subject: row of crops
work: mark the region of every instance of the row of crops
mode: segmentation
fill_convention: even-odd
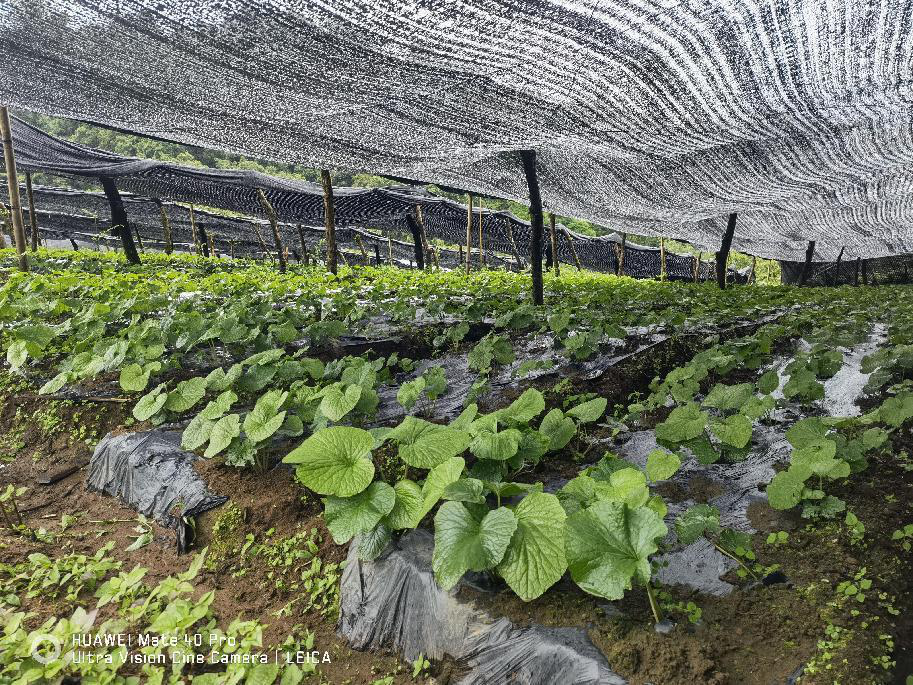
[[[894,452],[913,421],[913,295],[902,288],[840,288],[742,287],[721,291],[713,286],[642,281],[583,273],[546,278],[546,305],[531,305],[525,276],[493,271],[470,274],[362,268],[332,276],[316,268],[296,268],[283,275],[264,265],[149,254],[143,266],[128,267],[117,255],[42,251],[31,274],[7,271],[0,292],[0,320],[7,365],[40,397],[77,399],[90,395],[128,401],[131,430],[158,425],[181,430],[181,447],[254,477],[289,464],[304,495],[321,497],[325,524],[335,545],[355,544],[359,560],[373,562],[403,534],[416,528],[434,531],[433,574],[441,589],[454,588],[468,571],[499,579],[523,602],[535,601],[565,579],[601,602],[643,592],[655,623],[666,623],[659,557],[702,541],[734,564],[739,578],[760,581],[774,570],[758,561],[749,527],[712,503],[670,498],[665,487],[687,470],[739,468],[777,433],[788,442],[787,453],[764,488],[770,509],[799,516],[809,526],[836,526],[864,550],[867,527],[841,496],[847,483],[869,477],[870,463]],[[650,448],[640,461],[613,447],[638,432],[649,433]],[[4,672],[22,675],[22,658],[0,657]],[[7,634],[29,638],[22,613]],[[897,520],[897,555],[909,535]],[[846,386],[859,391],[846,402]]]

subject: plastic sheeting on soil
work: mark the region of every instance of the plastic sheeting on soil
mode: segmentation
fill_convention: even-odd
[[[191,465],[200,457],[180,449],[180,433],[157,430],[104,436],[90,459],[87,482],[89,489],[115,496],[143,515],[150,516],[163,525],[176,530],[178,552],[184,553],[192,541],[192,532],[186,520],[224,503],[229,498],[212,494]],[[181,508],[179,515],[174,514],[177,507]]]
[[[340,632],[356,650],[394,648],[410,661],[422,654],[435,661],[448,655],[466,665],[470,670],[460,681],[461,685],[504,683],[547,685],[624,685],[626,681],[615,673],[581,628],[516,627],[506,618],[494,619],[475,609],[470,602],[458,599],[460,585],[448,592],[441,589],[434,580],[430,564],[435,540],[429,532],[419,529],[408,533],[374,562],[362,562],[356,556],[357,543],[352,545],[341,583]]]

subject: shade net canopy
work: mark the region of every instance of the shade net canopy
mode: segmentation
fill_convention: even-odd
[[[248,170],[211,169],[130,157],[74,143],[49,134],[14,117],[13,142],[18,165],[25,170],[88,178],[110,177],[120,187],[139,194],[131,199],[128,214],[141,234],[152,221],[151,233],[156,234],[163,200],[209,206],[253,216],[265,214],[258,195],[261,191],[275,210],[286,245],[300,234],[291,222],[313,226],[325,222],[323,187],[313,183],[271,176]],[[455,245],[470,243],[470,251],[477,257],[481,243],[485,256],[479,265],[509,264],[520,269],[530,251],[531,225],[509,212],[475,208],[469,217],[466,206],[416,186],[393,186],[376,188],[334,187],[335,223],[345,229],[368,227],[389,234],[409,233],[407,215],[420,223],[428,238]],[[660,249],[627,246],[622,260],[620,235],[582,236],[557,223],[555,227],[555,245],[558,261],[598,271],[648,278],[658,277],[663,269]],[[216,237],[235,239],[267,253],[263,243],[271,242],[271,232],[262,221],[197,213],[202,227],[209,218],[219,227],[211,229]],[[60,189],[41,189],[41,201],[56,207],[58,223],[65,214],[88,209],[96,216],[105,217],[107,201],[103,196]],[[713,264],[699,264],[693,256],[665,252],[665,275],[674,280],[713,279]],[[183,221],[184,236],[191,230],[187,210],[170,202],[166,210],[174,226]],[[428,256],[427,261],[451,257],[459,262],[459,251],[440,248]],[[353,240],[357,233],[337,233],[339,243]],[[546,241],[546,253],[551,253],[551,241]]]
[[[617,230],[681,238],[710,250],[718,246],[729,212],[741,215],[733,247],[762,256],[801,260],[805,240],[816,239],[820,258],[833,259],[844,245],[847,254],[868,257],[913,251],[911,218],[913,0],[772,0],[764,3],[711,0],[408,0],[403,2],[282,0],[228,3],[205,0],[4,0],[0,13],[1,100],[26,109],[92,121],[158,137],[283,162],[393,174],[524,201],[528,196],[516,150],[536,149],[545,207],[560,214],[586,218]]]

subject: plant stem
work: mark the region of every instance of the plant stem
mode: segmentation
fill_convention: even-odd
[[[659,607],[656,601],[651,584],[648,581],[645,586],[647,594],[655,621],[658,625],[662,620],[662,615]]]
[[[734,555],[726,550],[718,544],[714,542],[714,547],[721,553],[737,562],[740,566],[746,570],[756,581],[758,577],[744,562]]]

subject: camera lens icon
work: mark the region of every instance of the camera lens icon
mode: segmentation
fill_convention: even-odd
[[[62,650],[61,641],[53,635],[45,634],[39,634],[33,639],[30,653],[32,658],[39,663],[46,665],[58,659]],[[50,644],[50,648],[45,647]]]

